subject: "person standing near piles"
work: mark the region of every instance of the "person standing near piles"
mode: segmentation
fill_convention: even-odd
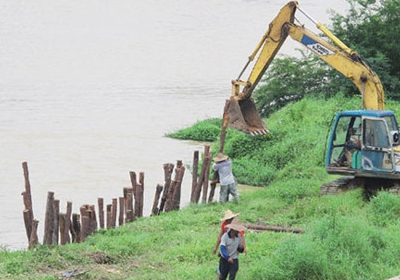
[[[237,189],[236,181],[234,176],[232,172],[232,162],[230,161],[228,156],[218,152],[218,155],[212,159],[216,162],[211,166],[214,171],[218,172],[220,184],[220,196],[219,201],[224,203],[229,201],[229,193],[233,196],[236,201],[239,201],[239,195]]]
[[[221,239],[220,250],[220,257],[219,262],[220,276],[219,276],[221,280],[226,280],[229,274],[229,280],[234,280],[239,269],[239,263],[238,254],[243,253],[245,249],[242,242],[242,238],[239,232],[247,230],[246,229],[243,224],[236,220],[234,220],[229,224],[227,225],[228,231],[223,235]]]
[[[225,211],[224,216],[221,220],[221,222],[220,231],[215,245],[212,251],[214,255],[216,253],[221,242],[221,238],[228,230],[227,224],[228,225],[240,214],[236,213],[235,213],[228,209],[228,210]],[[247,254],[245,243],[244,231],[240,231],[242,246],[244,249],[243,253]],[[218,265],[217,272],[217,279],[220,279],[220,269]]]
[[[227,227],[234,219],[236,217],[240,214],[236,213],[235,213],[228,209],[229,210],[225,211],[224,216],[221,220],[220,231],[215,245],[212,251],[214,255],[215,255],[220,244],[223,234],[227,232],[228,228]],[[244,233],[245,232],[241,231],[239,232],[242,237],[243,248],[244,246],[245,248],[245,242]],[[246,253],[246,252],[247,251],[243,252]]]

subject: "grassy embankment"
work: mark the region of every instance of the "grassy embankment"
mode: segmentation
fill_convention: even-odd
[[[384,192],[379,193],[369,201],[365,200],[361,189],[334,196],[319,196],[319,186],[336,178],[325,174],[323,156],[325,143],[331,117],[337,111],[360,107],[357,99],[347,100],[336,98],[329,101],[311,99],[287,106],[267,120],[271,135],[254,138],[232,130],[228,131],[225,153],[230,155],[234,163],[234,171],[240,183],[263,186],[258,191],[242,193],[241,203],[193,205],[180,211],[170,212],[157,217],[143,218],[115,230],[103,231],[88,238],[85,243],[62,246],[39,246],[34,250],[19,252],[10,252],[4,249],[0,252],[0,279],[61,279],[62,273],[76,268],[86,273],[71,279],[214,279],[218,260],[211,252],[219,229],[219,220],[227,208],[239,213],[242,222],[300,228],[306,232],[300,234],[267,232],[249,232],[245,235],[249,254],[240,256],[240,268],[237,279],[333,279],[385,279],[400,274],[400,197]],[[212,120],[198,123],[193,127],[178,133],[205,136],[212,131],[219,135],[219,123]],[[396,104],[389,103],[388,108],[393,110]]]

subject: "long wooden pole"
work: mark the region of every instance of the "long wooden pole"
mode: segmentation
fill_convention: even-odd
[[[177,163],[178,169],[177,167],[176,174],[177,172],[175,180],[176,180],[176,182],[175,189],[172,198],[172,210],[179,210],[180,208],[181,188],[184,175],[185,171],[185,167],[183,165],[181,160],[180,159]]]
[[[163,211],[167,200],[170,186],[171,182],[171,179],[174,167],[174,164],[170,163],[167,163],[163,165],[164,171],[164,180],[165,180],[163,192],[159,209],[159,214]]]
[[[32,249],[34,246],[38,244],[38,239],[37,230],[39,221],[37,220],[33,220],[32,223],[32,229],[29,244],[28,249]]]
[[[253,224],[245,224],[245,225],[247,229],[262,230],[268,231],[283,232],[301,233],[304,231],[301,229],[295,228],[291,228],[274,226],[270,226]]]
[[[226,100],[223,113],[222,125],[220,137],[220,146],[218,152],[223,153],[228,124],[229,118],[229,112],[230,100]],[[212,180],[210,186],[211,188],[208,200],[209,203],[213,201],[216,185],[219,181],[219,177],[218,172],[214,172]]]
[[[161,184],[157,184],[155,192],[154,200],[153,201],[153,205],[151,213],[151,216],[154,216],[159,214],[159,208],[157,207],[159,203],[160,196],[163,189],[163,186]]]
[[[205,165],[204,172],[203,188],[202,203],[206,203],[207,202],[207,198],[209,179],[209,174],[211,159],[210,147],[208,146],[205,150],[203,165]]]
[[[24,208],[23,214],[25,227],[28,240],[28,243],[30,243],[30,239],[32,231],[32,225],[34,217],[33,212],[32,200],[31,193],[31,187],[29,177],[29,172],[27,162],[23,162],[22,164],[24,177],[25,185],[25,191],[23,192],[22,193],[24,205],[25,210]]]
[[[198,169],[199,155],[199,151],[194,151],[193,158],[193,162],[192,179],[192,187],[191,191],[190,202],[195,202],[194,199],[194,193],[196,188],[198,177]]]
[[[53,238],[54,224],[54,213],[53,209],[54,201],[54,192],[48,192],[46,207],[44,233],[43,245],[50,245],[53,243],[52,236]]]

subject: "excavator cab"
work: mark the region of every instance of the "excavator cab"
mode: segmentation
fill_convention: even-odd
[[[327,172],[331,174],[352,175],[359,177],[367,177],[396,178],[400,176],[400,158],[396,152],[399,148],[399,134],[397,121],[392,111],[376,110],[356,110],[340,112],[336,117],[333,128],[329,139],[326,160],[326,166]],[[359,147],[353,144],[359,139]]]

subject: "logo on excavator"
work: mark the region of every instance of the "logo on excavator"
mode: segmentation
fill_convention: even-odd
[[[317,55],[322,56],[331,55],[335,53],[329,49],[321,44],[317,42],[311,38],[305,35],[302,36],[301,43],[303,44],[312,51],[316,53]]]

